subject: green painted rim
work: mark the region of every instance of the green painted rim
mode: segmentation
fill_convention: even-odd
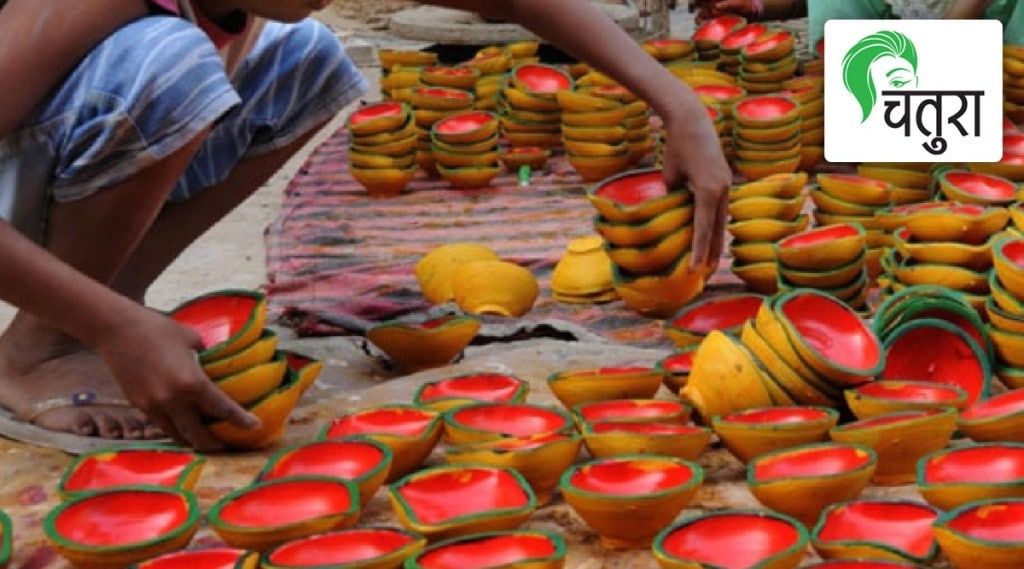
[[[467,114],[484,114],[489,116],[488,122],[492,122],[497,123],[499,118],[498,114],[488,110],[476,109],[463,112]],[[438,121],[431,126],[429,131],[432,139],[437,135],[437,125],[445,119],[442,120]],[[457,133],[460,135],[467,135],[478,131],[483,130],[484,126],[482,125],[473,130]]]
[[[966,419],[958,415],[957,422],[958,427],[969,426],[981,426],[996,423],[1010,419],[1018,419],[1024,415],[1024,405],[1019,409],[1009,413],[984,417],[972,419]],[[1017,390],[1010,390],[999,395],[993,396],[989,401],[998,397]]]
[[[257,290],[233,289],[224,289],[218,291],[214,291],[189,300],[170,310],[167,314],[170,318],[177,312],[192,305],[215,298],[231,296],[238,296],[251,298],[257,300],[257,309],[252,312],[244,325],[234,334],[224,341],[199,352],[200,359],[207,363],[211,361],[215,361],[217,352],[227,345],[235,341],[252,327],[259,316],[261,306],[266,304],[266,294]]]
[[[412,524],[421,527],[431,527],[437,531],[480,520],[485,519],[531,512],[537,508],[537,498],[530,485],[520,473],[513,469],[475,463],[460,463],[462,464],[444,465],[430,467],[414,472],[404,477],[388,486],[388,492],[394,504],[398,505]],[[449,471],[470,470],[481,469],[491,471],[499,471],[511,476],[527,497],[527,503],[520,507],[514,508],[503,508],[467,515],[458,516],[434,525],[424,523],[420,521],[412,505],[408,503],[400,492],[401,488],[419,479]]]
[[[895,383],[926,386],[939,386],[945,389],[954,390],[959,395],[956,399],[943,406],[955,407],[964,404],[968,395],[966,391],[959,386],[943,384],[921,380],[895,379],[880,380],[864,385],[869,385],[883,383]],[[882,397],[878,397],[860,392],[859,387],[847,391],[855,393],[858,399],[882,402],[896,402],[902,404],[933,406],[938,405],[931,403],[919,403],[909,400],[889,399]]]
[[[612,275],[614,284],[629,284],[645,278],[664,278],[670,276],[679,268],[679,264],[685,260],[690,260],[690,251],[687,251],[681,255],[667,268],[658,273],[631,273],[622,268],[617,263],[611,263]]]
[[[10,559],[12,548],[13,539],[12,532],[12,523],[10,518],[4,511],[0,510],[0,567],[6,566]]]
[[[964,540],[983,545],[988,548],[1005,550],[1012,549],[1021,549],[1020,541],[1007,542],[984,539],[974,537],[952,528],[949,524],[952,520],[972,510],[988,506],[1003,504],[1024,504],[1024,498],[999,498],[974,501],[965,504],[955,509],[943,513],[935,522],[933,528],[942,529],[951,533]]]
[[[1024,301],[1022,301],[1008,291],[1001,283],[996,273],[993,269],[989,275],[989,284],[990,288],[999,291],[1003,296],[1012,301],[1019,306],[1022,312],[1024,312]]]
[[[170,444],[162,444],[139,442],[101,448],[76,456],[62,474],[57,486],[58,493],[66,497],[88,492],[94,492],[99,490],[121,488],[128,486],[140,486],[137,484],[133,484],[88,490],[68,490],[66,486],[70,478],[83,463],[99,455],[114,453],[120,453],[136,451],[157,451],[191,456],[191,460],[185,466],[174,485],[164,488],[179,489],[194,470],[203,466],[206,460],[203,456]],[[158,486],[154,484],[150,486]]]
[[[568,493],[607,500],[624,501],[652,501],[681,492],[690,490],[703,484],[704,478],[704,469],[696,462],[675,457],[634,453],[596,459],[573,465],[562,474],[559,481],[559,488],[563,494]],[[595,465],[613,462],[625,462],[635,459],[667,463],[688,468],[691,472],[691,477],[685,484],[669,489],[656,492],[650,492],[639,495],[613,495],[594,492],[577,488],[572,483],[572,476],[584,468]]]
[[[965,191],[948,180],[948,174],[968,174],[991,178],[1005,183],[1018,189],[1020,185],[1004,177],[993,174],[975,172],[948,167],[935,169],[933,184],[937,184],[942,194],[952,201],[959,197],[965,196],[981,205],[992,206],[1007,205],[1016,201],[1016,197],[1004,198],[988,198]]]
[[[252,412],[268,401],[272,398],[296,387],[299,383],[300,377],[297,371],[286,366],[284,378],[281,384],[275,389],[254,402],[245,407],[248,411]],[[276,351],[271,361],[276,361],[280,358],[286,358],[281,351]]]
[[[204,362],[204,365],[221,364],[225,364],[244,357],[246,349],[221,359],[217,359]],[[275,338],[278,338],[278,334],[272,329],[268,328],[264,328],[259,337],[254,343],[253,345]]]
[[[320,445],[342,442],[355,442],[367,444],[374,447],[382,453],[382,458],[379,463],[363,475],[353,478],[344,478],[358,485],[378,475],[384,470],[389,468],[393,460],[393,453],[388,446],[370,437],[363,435],[352,435],[328,440],[319,440],[297,444],[282,448],[272,454],[255,478],[256,483],[265,482],[265,477],[272,471],[275,466],[297,451]]]
[[[150,485],[135,485],[80,493],[65,501],[49,512],[43,522],[43,528],[48,538],[60,547],[83,552],[105,554],[141,549],[171,540],[195,528],[200,520],[201,512],[196,496],[192,492]],[[66,510],[76,505],[102,495],[128,492],[142,492],[168,494],[178,497],[184,502],[188,513],[186,520],[178,527],[164,535],[137,543],[109,546],[91,546],[69,541],[56,530],[56,520]]]
[[[510,374],[484,372],[477,372],[458,375],[420,384],[414,393],[413,400],[414,405],[420,406],[424,406],[428,404],[459,401],[465,401],[469,404],[484,403],[524,403],[529,389],[529,382]],[[500,375],[512,379],[517,383],[517,387],[513,394],[507,401],[475,399],[467,396],[461,396],[443,397],[426,401],[422,399],[423,392],[429,387],[433,386],[443,381],[479,376],[481,375]]]
[[[793,517],[777,512],[769,510],[739,509],[728,509],[694,514],[687,517],[664,528],[654,539],[652,547],[655,556],[675,562],[696,562],[678,557],[666,551],[664,547],[665,542],[672,533],[692,524],[708,518],[739,515],[770,519],[784,522],[796,531],[798,538],[793,545],[750,567],[749,569],[767,569],[774,566],[775,560],[794,554],[805,549],[810,541],[810,533],[804,525]],[[723,567],[696,563],[707,569],[726,569]]]
[[[591,421],[586,421],[582,413],[582,408],[592,405],[612,402],[613,401],[653,401],[659,403],[665,403],[679,406],[679,413],[691,414],[694,410],[691,404],[680,399],[675,400],[667,399],[661,399],[653,398],[628,398],[613,400],[587,401],[573,405],[571,409],[572,415],[578,424],[588,423]],[[639,418],[639,422],[655,422],[655,423],[666,422],[672,423],[672,421],[667,421],[665,417],[670,417],[671,415],[660,417],[655,421],[653,417],[643,417]],[[626,423],[638,422],[638,418],[627,418],[623,419],[604,419],[596,422],[628,422]]]
[[[770,409],[785,409],[786,407],[804,409],[816,410],[824,413],[824,417],[807,421],[784,423],[753,423],[734,421],[730,421],[720,415],[716,416],[712,419],[712,427],[716,430],[719,425],[731,425],[742,426],[750,430],[767,431],[778,431],[799,430],[806,429],[813,425],[824,424],[839,420],[839,412],[834,408],[817,405],[798,405],[796,406],[775,406]]]
[[[231,551],[236,552],[240,555],[234,564],[231,569],[245,569],[251,560],[258,559],[259,555],[258,552],[250,551],[245,550],[225,545],[219,546],[203,547],[196,549],[188,549],[180,550],[164,554],[160,556],[128,565],[128,569],[147,569],[152,567],[154,561],[159,562],[162,558],[166,557],[192,553],[199,554],[210,551]]]
[[[738,292],[706,297],[696,302],[684,306],[664,322],[664,328],[678,331],[682,333],[693,334],[703,334],[706,332],[699,332],[675,325],[674,322],[686,315],[690,313],[720,302],[729,302],[744,299],[758,299],[764,302],[766,295],[748,292]]]
[[[399,103],[401,110],[399,114],[394,116],[412,116],[413,107],[409,104],[405,102],[401,101],[397,103]],[[345,124],[346,129],[349,129],[351,121],[351,113],[347,119],[346,117]],[[391,115],[385,115],[390,119]],[[376,119],[368,119],[372,121]]]
[[[818,521],[811,531],[811,544],[815,549],[819,543],[825,544],[850,547],[867,546],[875,548],[900,557],[906,560],[916,563],[929,563],[938,553],[939,549],[938,544],[933,536],[927,553],[923,556],[918,556],[881,541],[871,541],[864,539],[834,540],[822,542],[818,539],[825,526],[825,522],[829,514],[835,510],[857,503],[867,503],[901,505],[917,507],[930,511],[936,515],[936,520],[942,514],[941,510],[929,504],[905,499],[867,499],[850,502],[846,502],[829,505],[821,514]]]
[[[357,415],[387,410],[413,410],[431,416],[428,425],[419,437],[410,437],[383,432],[374,432],[358,433],[358,435],[369,437],[379,441],[383,438],[390,438],[413,441],[423,440],[432,437],[442,425],[442,414],[411,404],[390,404],[361,410],[344,416]],[[316,439],[320,441],[333,440],[328,435],[334,421],[327,423],[319,432]]]
[[[968,481],[954,482],[932,483],[926,481],[926,467],[929,462],[937,458],[963,451],[978,449],[984,449],[1011,448],[1024,452],[1024,443],[1003,442],[981,443],[970,443],[972,444],[944,448],[926,455],[919,459],[916,468],[916,483],[919,489],[934,489],[967,485],[989,488],[1012,487],[1020,486],[1024,478],[1002,482],[990,482]]]
[[[353,482],[336,477],[315,475],[299,475],[255,483],[243,488],[239,488],[224,496],[211,507],[207,515],[208,520],[211,526],[224,528],[234,532],[255,534],[284,531],[291,528],[307,524],[314,520],[350,516],[360,511],[361,506],[358,488]],[[226,505],[241,496],[266,487],[297,482],[327,482],[343,486],[349,494],[349,507],[346,511],[277,526],[263,527],[240,526],[221,520],[221,512]]]
[[[654,370],[664,375],[683,376],[689,376],[689,371],[684,374],[674,372],[669,370],[664,367],[665,360],[678,355],[687,353],[694,352],[699,348],[699,344],[694,344],[684,348],[678,349],[674,351],[668,356],[657,361],[654,366]]]
[[[826,479],[839,477],[870,468],[874,468],[877,464],[877,453],[869,447],[856,443],[845,443],[826,442],[822,443],[813,443],[771,451],[758,456],[753,459],[748,463],[746,477],[748,485],[752,488],[770,483],[775,483],[786,480],[803,479],[808,477],[798,477],[792,476],[776,478],[769,480],[757,480],[755,476],[756,466],[766,460],[788,454],[796,454],[819,449],[850,448],[861,451],[869,455],[869,459],[861,466],[835,474],[812,476],[818,479]]]
[[[249,372],[252,368],[264,366],[279,365],[284,363],[285,367],[284,374],[282,374],[282,383],[277,387],[280,388],[287,379],[288,371],[294,371],[287,364],[287,358],[285,353],[280,350],[275,350],[270,360],[239,371],[235,373],[210,380],[216,385],[222,385],[229,381],[236,380],[241,376]],[[275,392],[278,390],[275,387]]]
[[[967,320],[982,340],[981,346],[991,362],[995,362],[995,349],[987,330],[977,311],[965,301],[961,295],[954,300],[941,298],[932,299],[922,298],[912,298],[902,305],[902,310],[887,323],[887,329],[884,333],[886,336],[903,324],[913,321],[918,314],[935,310],[947,311]],[[940,317],[929,317],[939,320],[946,320]]]
[[[401,528],[382,526],[376,526],[357,527],[338,530],[326,533],[317,534],[279,545],[260,554],[258,568],[263,569],[362,569],[366,567],[375,566],[389,558],[394,558],[396,562],[400,562],[409,553],[418,549],[422,550],[427,545],[427,539],[420,534]],[[295,566],[278,564],[271,561],[271,557],[280,549],[287,546],[293,546],[297,542],[321,538],[326,535],[349,532],[361,532],[363,531],[385,531],[400,534],[412,538],[413,541],[387,553],[373,558],[352,562],[324,565],[301,565]]]
[[[692,196],[686,196],[691,193],[686,187],[675,190],[668,190],[666,194],[637,204],[627,206],[615,201],[609,200],[598,195],[597,192],[605,185],[624,178],[662,172],[657,168],[641,168],[624,171],[589,186],[586,191],[589,198],[593,200],[599,200],[611,207],[623,213],[630,213],[653,205],[663,201],[673,201],[683,197],[682,205],[688,203],[692,200]]]
[[[522,85],[521,90],[525,93],[532,96],[538,96],[549,95],[546,93],[537,93],[526,88],[518,79],[518,75],[521,70],[526,67],[540,67],[560,75],[568,81],[568,90],[575,90],[575,81],[571,75],[564,70],[557,67],[540,63],[526,63],[514,66],[509,73],[509,82],[517,85]],[[555,96],[552,92],[551,96]]]
[[[781,278],[789,282],[788,277],[783,276],[783,272],[797,275],[801,278],[812,278],[816,275],[834,275],[843,271],[851,270],[855,266],[859,266],[863,267],[867,256],[867,248],[865,248],[854,260],[842,265],[826,270],[813,270],[795,269],[787,267],[784,268],[780,266],[779,274]],[[850,282],[858,281],[861,275],[859,270],[854,277],[847,283],[834,288],[833,290],[839,290],[848,287]],[[799,287],[812,288],[808,285],[793,284],[792,286]],[[821,290],[826,290],[818,287],[812,287]]]
[[[945,298],[960,302],[966,302],[959,293],[948,288],[936,285],[912,285],[892,294],[881,303],[876,313],[874,324],[876,334],[881,338],[889,322],[905,309],[901,304],[905,301],[918,297],[931,298]]]
[[[512,531],[489,532],[479,533],[462,536],[438,542],[429,546],[419,553],[407,559],[403,565],[404,569],[426,569],[419,563],[422,557],[439,549],[462,543],[484,540],[494,537],[533,536],[541,536],[549,540],[555,548],[555,552],[545,557],[524,559],[513,562],[517,564],[527,563],[536,564],[554,561],[565,557],[567,550],[566,543],[560,534],[542,530],[510,530]]]
[[[493,431],[470,427],[459,423],[455,417],[456,414],[465,410],[485,407],[498,406],[515,407],[525,409],[542,410],[554,413],[563,418],[565,425],[553,433],[564,433],[573,431],[576,427],[575,421],[567,411],[552,405],[543,405],[527,403],[474,403],[469,405],[459,406],[442,413],[442,420],[446,426],[452,426],[462,431],[473,433],[481,433],[494,434],[503,437],[511,436]],[[534,433],[538,435],[547,433]]]
[[[944,406],[936,409],[924,409],[900,411],[884,415],[884,417],[893,419],[902,418],[911,419],[907,421],[896,421],[863,427],[863,423],[877,422],[878,416],[849,422],[833,427],[829,432],[844,432],[857,431],[866,432],[877,431],[890,428],[894,425],[904,425],[917,423],[940,416],[956,415],[958,412],[954,407]]]
[[[909,321],[893,329],[888,335],[883,345],[883,349],[886,359],[892,345],[903,335],[916,329],[925,327],[936,328],[951,333],[961,340],[969,347],[982,368],[981,388],[976,401],[984,400],[989,397],[992,381],[993,372],[991,363],[983,348],[969,335],[960,328],[944,320],[929,318],[923,318]]]

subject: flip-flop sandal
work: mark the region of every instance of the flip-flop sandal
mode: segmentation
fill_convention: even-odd
[[[19,420],[30,423],[43,414],[52,410],[73,407],[93,407],[98,406],[133,407],[130,402],[124,399],[98,397],[94,392],[86,391],[77,392],[66,398],[53,398],[41,401],[19,414],[14,415]]]

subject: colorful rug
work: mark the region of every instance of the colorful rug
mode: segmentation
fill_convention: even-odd
[[[522,319],[524,324],[555,320],[571,322],[609,340],[644,346],[665,345],[661,321],[639,316],[620,301],[597,305],[571,305],[554,301],[549,290],[549,275],[571,239],[594,233],[592,221],[595,212],[585,197],[586,185],[558,152],[543,170],[533,174],[528,187],[520,187],[516,176],[504,172],[487,189],[452,189],[444,179],[431,179],[420,173],[399,197],[372,199],[348,172],[347,134],[341,130],[318,147],[288,186],[282,210],[267,232],[270,314],[302,335],[358,335],[377,322],[439,310],[422,299],[412,266],[435,246],[453,242],[477,242],[492,248],[504,259],[516,262],[532,270],[542,287],[536,306]],[[742,288],[741,283],[729,270],[725,259],[705,294]]]

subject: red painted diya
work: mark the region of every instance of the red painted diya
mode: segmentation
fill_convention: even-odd
[[[691,517],[666,528],[657,536],[653,545],[654,556],[663,567],[681,568],[699,565],[703,567],[717,567],[733,569],[765,567],[793,569],[800,563],[809,540],[809,533],[798,521],[784,515],[768,511],[724,510]]]
[[[720,47],[725,50],[737,51],[744,47],[752,43],[767,32],[768,28],[764,24],[758,23],[753,23],[742,27],[730,33],[721,40]]]
[[[198,527],[200,512],[195,496],[189,492],[154,486],[136,486],[80,493],[51,510],[44,520],[44,532],[61,555],[77,567],[119,567],[183,548],[188,544]]]
[[[266,296],[257,291],[235,290],[227,290],[212,293],[190,300],[171,311],[169,315],[175,321],[193,330],[200,336],[203,348],[200,356],[202,361],[206,362],[233,355],[253,342],[261,335],[265,316]]]
[[[934,526],[934,531],[942,552],[957,567],[983,567],[987,569],[1014,569],[1020,566],[1020,561],[1024,555],[1024,500],[1016,499],[988,500],[969,504],[941,516]]]
[[[621,223],[645,222],[659,214],[690,201],[692,197],[691,193],[684,189],[675,189],[671,191],[665,186],[663,173],[658,169],[640,169],[621,173],[597,184],[588,189],[587,196],[591,204],[606,221]]]
[[[413,399],[415,404],[434,409],[442,412],[458,406],[476,403],[520,403],[524,401],[529,390],[529,383],[513,376],[494,373],[476,373],[449,378],[423,384],[416,391]]]
[[[648,423],[605,421],[594,423],[584,423],[582,427],[584,443],[591,455],[597,458],[608,458],[630,454],[653,454],[674,457],[689,460],[698,460],[706,450],[712,437],[712,430],[707,428],[676,423]]]
[[[356,110],[350,115],[349,124],[354,126],[369,122],[382,117],[394,117],[406,115],[408,112],[408,108],[400,102],[390,101],[381,102],[364,106]]]
[[[596,423],[605,421],[618,422],[651,423],[685,423],[689,421],[692,410],[690,406],[680,401],[676,401],[652,399],[623,399],[594,402],[578,405],[574,410],[577,416],[585,422]]]
[[[450,443],[458,445],[480,442],[506,437],[527,437],[553,433],[558,433],[573,429],[575,425],[571,417],[562,410],[549,407],[527,404],[479,403],[452,409],[444,414],[445,433]]]
[[[958,387],[967,392],[966,405],[971,405],[980,399],[987,397],[991,384],[992,375],[989,360],[983,349],[963,330],[948,322],[931,319],[910,320],[892,331],[885,340],[885,364],[880,375],[880,379],[918,379]]]
[[[924,457],[918,462],[917,479],[918,491],[927,502],[943,510],[953,510],[971,501],[1012,497],[1024,497],[1024,444],[1014,443],[984,443],[945,449]]]
[[[444,541],[431,546],[409,560],[405,566],[409,569],[464,569],[469,567],[514,569],[519,568],[552,569],[563,566],[566,549],[565,541],[558,534],[534,530],[479,533]]]
[[[404,530],[381,527],[355,528],[322,534],[289,542],[263,554],[261,568],[268,569],[322,568],[328,567],[340,568],[400,568],[405,560],[421,551],[426,546],[426,540],[421,536]]]
[[[733,117],[740,117],[752,123],[763,122],[774,123],[796,115],[799,106],[797,102],[787,97],[767,95],[744,98],[733,106]]]
[[[570,409],[582,403],[613,399],[653,398],[661,386],[663,376],[652,367],[630,366],[621,366],[568,370],[551,374],[547,379],[548,386],[557,399],[566,407]]]
[[[744,293],[713,297],[684,307],[665,324],[665,333],[677,346],[684,347],[698,343],[713,330],[730,331],[734,330],[748,320],[753,319],[764,302],[764,295]]]
[[[386,482],[391,482],[415,470],[432,451],[441,437],[442,432],[441,415],[437,412],[408,405],[390,405],[363,410],[337,418],[327,425],[320,433],[320,441],[359,435],[364,435],[388,446],[392,453],[392,462]]]
[[[693,87],[694,92],[698,94],[720,100],[730,100],[745,95],[745,91],[741,87],[729,85],[698,85]]]
[[[527,91],[536,94],[553,94],[558,91],[571,89],[574,85],[571,77],[559,69],[544,64],[527,64],[518,66],[512,73],[514,81]]]
[[[898,501],[866,500],[830,506],[822,515],[812,534],[812,546],[824,558],[852,558],[857,557],[887,559],[925,564],[930,562],[939,551],[931,527],[941,513],[936,508],[913,501]]]
[[[145,561],[134,566],[133,569],[256,569],[259,564],[259,553],[244,550],[224,547],[212,548],[180,551],[163,555],[159,557]]]
[[[1024,442],[1024,434],[1020,428],[1024,420],[1024,389],[1016,389],[978,402],[961,412],[957,423],[960,429],[973,440],[980,442]]]
[[[880,380],[863,385],[844,393],[848,405],[858,420],[903,411],[933,409],[944,407],[962,408],[966,403],[968,393],[959,387],[927,381],[895,380]]]
[[[65,498],[81,492],[101,490],[122,486],[153,485],[184,490],[191,490],[199,476],[205,461],[203,457],[175,447],[152,445],[117,449],[103,449],[76,457],[64,473],[58,485],[58,492]]]
[[[700,42],[713,43],[717,44],[736,29],[740,28],[746,24],[745,18],[730,15],[728,16],[720,16],[708,21],[700,26],[693,35],[694,40]]]
[[[781,406],[776,407],[748,409],[712,418],[712,427],[728,450],[742,462],[748,462],[757,456],[774,451],[827,440],[828,431],[838,423],[839,413],[832,408],[807,406]]]
[[[211,527],[224,542],[234,547],[257,550],[264,550],[291,540],[354,525],[358,520],[360,513],[359,491],[353,482],[326,476],[294,476],[259,483],[235,491],[222,498],[210,510],[208,516]]]
[[[951,170],[938,175],[938,180],[949,200],[964,201],[971,203],[978,203],[970,200],[975,200],[985,203],[997,203],[1010,202],[1014,200],[1018,189],[1016,184],[1002,177],[980,173],[964,171]]]
[[[293,476],[312,475],[329,476],[351,481],[356,484],[360,492],[360,504],[364,508],[388,475],[393,455],[387,446],[367,437],[314,442],[278,450],[269,460],[257,477],[259,482]]]
[[[452,538],[478,532],[508,530],[516,528],[528,519],[536,507],[536,499],[528,483],[519,473],[511,469],[477,466],[448,465],[429,468],[416,472],[389,486],[389,496],[394,510],[403,526],[432,540]]]
[[[280,353],[284,354],[288,369],[295,373],[298,377],[299,386],[298,389],[304,393],[310,387],[311,387],[323,369],[324,363],[321,361],[293,351],[285,350],[281,350]]]
[[[655,371],[663,373],[663,383],[667,389],[674,394],[678,394],[680,390],[686,385],[690,372],[693,366],[693,359],[699,345],[682,349],[658,361],[655,366]]]

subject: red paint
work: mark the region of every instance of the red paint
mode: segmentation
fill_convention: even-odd
[[[590,403],[580,406],[579,413],[585,421],[592,422],[607,420],[622,420],[667,417],[686,412],[686,406],[682,403],[677,401],[624,399],[622,400],[609,400]]]
[[[744,55],[753,55],[766,52],[777,47],[784,42],[792,39],[792,34],[786,31],[778,31],[760,38],[746,46],[742,50]]]
[[[638,205],[650,200],[667,195],[668,191],[661,171],[654,171],[616,177],[616,178],[601,185],[595,192],[596,196],[624,205],[632,206]]]
[[[922,326],[903,333],[887,347],[885,366],[881,374],[881,379],[914,379],[934,382],[959,387],[968,393],[967,404],[972,404],[979,399],[984,387],[984,368],[971,346],[961,337],[951,331],[933,326]]]
[[[475,111],[458,114],[441,120],[434,127],[437,133],[442,134],[461,134],[474,132],[497,119],[492,113],[481,111]],[[450,317],[443,319],[443,321],[450,320]]]
[[[451,99],[468,99],[473,95],[467,91],[457,89],[438,87],[421,87],[413,90],[413,93],[420,96],[440,98]]]
[[[67,492],[102,489],[120,485],[150,484],[167,487],[173,487],[177,485],[183,472],[197,458],[192,453],[173,450],[127,449],[87,457],[77,466],[67,479],[63,489]]]
[[[357,125],[361,123],[384,117],[401,116],[406,110],[400,102],[380,102],[361,107],[352,113],[349,120],[350,125]]]
[[[371,529],[353,529],[323,534],[290,542],[275,549],[268,555],[270,564],[291,567],[322,567],[369,560],[383,556],[398,550],[414,542],[414,538],[406,533],[388,529]]]
[[[709,106],[705,106],[705,109],[708,116],[713,122],[719,121],[721,114],[718,110],[714,108]]]
[[[826,444],[807,449],[796,449],[757,459],[754,472],[755,479],[762,482],[779,479],[830,476],[859,469],[868,464],[872,458],[869,454],[855,447],[839,445]]]
[[[868,383],[855,389],[861,394],[872,398],[920,403],[934,403],[953,402],[960,398],[962,394],[956,388],[938,383],[890,380]]]
[[[824,410],[807,407],[773,407],[767,408],[754,409],[736,412],[723,417],[723,421],[735,423],[758,424],[793,424],[826,419],[830,416]]]
[[[749,97],[737,104],[735,112],[752,119],[761,120],[776,119],[787,115],[796,111],[798,104],[788,97],[770,96],[759,96]]]
[[[1001,244],[1000,248],[1001,254],[1014,264],[1020,266],[1024,267],[1024,240],[1011,240]]]
[[[916,411],[895,413],[873,417],[845,424],[839,427],[843,430],[854,430],[881,427],[898,423],[911,421],[940,414],[944,411],[938,410],[923,410],[921,411]]]
[[[949,211],[954,214],[959,214],[963,215],[976,216],[984,214],[986,211],[986,207],[976,204],[953,204],[949,206]]]
[[[289,369],[296,371],[300,371],[308,365],[316,361],[314,359],[291,352],[286,352],[286,363]]]
[[[501,374],[478,374],[474,375],[450,378],[426,385],[420,394],[420,401],[425,402],[453,398],[467,398],[481,401],[496,402],[504,402],[509,401],[523,388],[524,382],[513,377]]]
[[[1005,483],[1009,482],[1020,483],[1024,480],[1024,448],[1005,445],[987,445],[985,446],[955,448],[929,459],[924,468],[924,481],[930,484],[969,483]]]
[[[825,39],[823,38],[818,41],[815,47],[815,50],[819,58],[820,57],[824,57],[825,43]]]
[[[779,307],[807,344],[830,361],[854,370],[875,368],[882,357],[878,340],[860,317],[842,302],[823,295],[794,295]]]
[[[173,312],[170,318],[199,334],[204,349],[223,343],[241,331],[249,322],[259,303],[259,299],[248,296],[213,296],[190,303]]]
[[[190,514],[186,500],[176,494],[138,491],[114,491],[100,494],[71,505],[56,518],[55,527],[59,535],[71,542],[82,545],[97,547],[127,546],[148,541],[165,536],[182,527],[188,520]]]
[[[332,476],[348,480],[355,480],[369,473],[379,466],[385,458],[385,454],[377,447],[369,443],[358,441],[324,441],[309,443],[286,454],[276,461],[261,479],[268,480],[297,475],[319,475]]]
[[[484,404],[459,409],[452,414],[452,420],[461,426],[482,431],[520,437],[561,431],[569,426],[567,419],[555,411],[535,406],[523,404]]]
[[[825,226],[802,232],[786,238],[778,243],[778,247],[789,248],[794,248],[818,245],[838,239],[857,236],[859,233],[857,228],[849,224],[838,224]]]
[[[746,20],[738,16],[722,16],[713,19],[700,26],[692,36],[694,40],[720,41],[739,26],[743,26]]]
[[[747,25],[730,33],[721,40],[720,45],[722,48],[736,50],[750,44],[767,32],[767,26],[759,23]]]
[[[662,492],[682,487],[693,480],[694,472],[692,468],[681,463],[657,458],[624,458],[601,461],[581,466],[569,478],[570,484],[575,488],[583,491],[612,496],[639,496]]]
[[[504,150],[505,153],[509,155],[530,155],[528,156],[543,154],[548,151],[540,147],[534,146],[518,146],[516,147],[511,147]]]
[[[669,326],[692,332],[706,334],[714,330],[724,330],[738,326],[750,319],[754,318],[764,301],[764,297],[759,295],[730,295],[705,301],[684,309],[683,314],[670,321]]]
[[[749,514],[723,514],[696,520],[671,532],[661,544],[663,551],[675,557],[726,569],[746,569],[758,565],[761,561],[782,553],[800,543],[800,533],[795,527],[781,520]]]
[[[661,362],[663,367],[666,371],[677,374],[688,374],[692,368],[694,356],[697,350],[693,349],[673,354],[665,358]]]
[[[426,524],[438,524],[463,517],[501,510],[523,508],[529,504],[529,498],[517,479],[506,470],[482,467],[478,468],[464,468],[444,469],[433,472],[423,471],[397,490],[413,513],[416,520]]]
[[[518,535],[498,535],[461,541],[424,552],[417,560],[418,565],[426,569],[465,569],[471,567],[502,567],[522,561],[547,558],[555,554],[557,549],[550,539],[541,535],[522,534]]]
[[[1016,185],[1006,180],[985,174],[968,172],[947,172],[945,177],[948,182],[959,189],[969,194],[984,198],[997,199],[1013,199],[1017,191]]]
[[[419,437],[426,433],[431,424],[436,418],[436,414],[423,410],[408,408],[382,408],[366,410],[336,419],[332,422],[326,434],[326,438],[335,438],[360,434],[386,434],[410,437]]]
[[[1003,147],[1004,153],[1014,155],[1024,155],[1024,135],[1018,134],[1013,134],[1011,135],[1007,135],[1003,137]]]
[[[700,95],[704,95],[718,99],[730,99],[738,96],[744,94],[744,90],[738,86],[720,85],[698,85],[693,87],[694,92]]]
[[[976,540],[1010,543],[1017,545],[1024,539],[1024,504],[1017,502],[997,502],[974,506],[948,522],[947,527],[967,535]]]
[[[569,435],[558,433],[548,433],[546,434],[515,438],[506,438],[495,442],[485,443],[486,447],[493,450],[516,451],[523,451],[535,449],[552,443],[570,439]]]
[[[1005,115],[1003,118],[1003,131],[1004,135],[1015,135],[1019,134],[1019,129],[1015,123],[1007,117]],[[1006,149],[1006,137],[1004,136],[1004,152]],[[1021,153],[1024,153],[1024,149],[1022,149]]]
[[[182,551],[168,554],[139,564],[137,569],[233,569],[238,561],[250,552],[243,550],[224,547],[206,549]]]
[[[324,480],[298,480],[290,481],[280,480],[265,486],[252,488],[234,498],[220,510],[220,518],[224,523],[243,527],[266,528],[281,526],[344,513],[350,509],[353,496],[348,488],[339,483],[334,483]]]
[[[607,421],[591,424],[592,431],[599,434],[608,433],[627,433],[653,435],[677,435],[694,434],[703,432],[702,428],[691,425],[687,425],[667,423],[642,423],[620,422]]]
[[[981,346],[985,346],[985,337],[982,333],[972,321],[963,315],[952,310],[936,307],[917,313],[907,321],[930,318],[947,321],[966,333]]]
[[[554,93],[558,91],[572,88],[572,82],[565,74],[556,69],[546,65],[534,64],[520,66],[515,70],[515,77],[531,91],[537,93]]]
[[[1001,164],[1007,164],[1017,166],[1024,166],[1024,154],[1009,154],[1005,153],[999,162]]]
[[[976,403],[962,412],[960,416],[962,420],[976,420],[1011,415],[1024,411],[1024,389],[1015,389]]]
[[[824,524],[817,535],[817,539],[824,542],[846,542],[850,541],[880,543],[908,553],[919,558],[924,558],[929,555],[935,543],[931,524],[939,517],[935,510],[925,505],[900,502],[881,502],[863,501],[832,509],[826,513]]]

